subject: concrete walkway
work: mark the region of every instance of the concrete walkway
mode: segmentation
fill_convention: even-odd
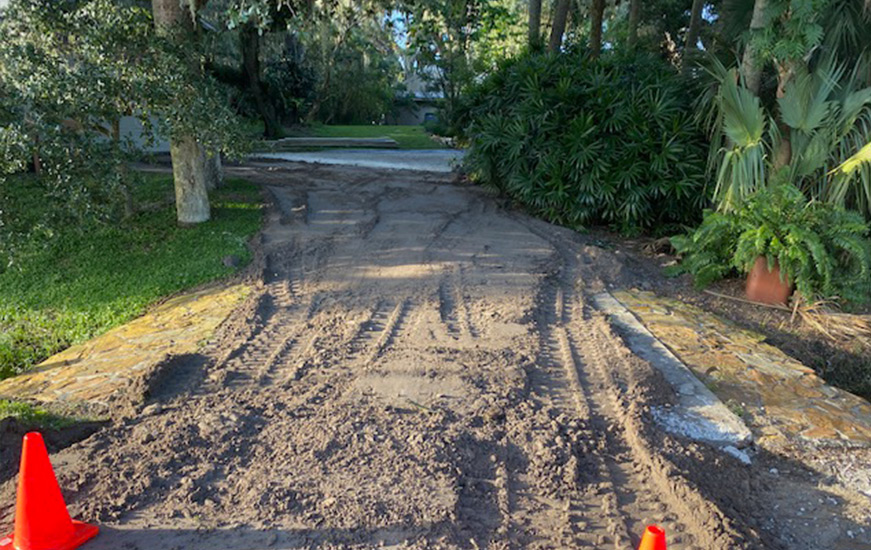
[[[404,150],[362,149],[341,149],[325,151],[257,153],[250,155],[252,159],[258,160],[267,159],[322,164],[355,166],[368,168],[395,169],[446,173],[451,172],[464,156],[465,151],[452,149]]]

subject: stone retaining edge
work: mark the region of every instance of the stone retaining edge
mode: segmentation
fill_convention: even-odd
[[[723,404],[717,396],[695,377],[691,370],[658,339],[618,300],[608,291],[593,295],[593,302],[598,310],[606,314],[612,324],[619,328],[618,332],[632,352],[655,367],[674,388],[678,401],[674,407],[656,407],[652,411],[655,420],[668,432],[717,446],[748,464],[750,458],[738,449],[751,445],[753,438],[752,433],[743,421]]]

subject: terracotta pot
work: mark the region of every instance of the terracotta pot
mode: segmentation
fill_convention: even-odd
[[[753,301],[770,304],[786,304],[793,291],[793,285],[787,280],[783,282],[778,264],[775,262],[773,270],[769,271],[767,259],[763,257],[758,257],[755,262],[752,270],[748,273],[745,292],[748,299]]]

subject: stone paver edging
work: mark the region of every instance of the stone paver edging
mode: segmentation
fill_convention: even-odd
[[[731,411],[703,384],[695,377],[693,373],[658,340],[617,300],[608,292],[595,295],[594,302],[598,309],[609,315],[610,320],[618,326],[628,346],[634,353],[654,366],[674,388],[678,399],[677,406],[669,408],[654,408],[653,413],[655,418],[666,430],[686,437],[734,449],[727,449],[743,460],[745,456],[732,450],[746,446],[752,442],[752,434],[745,424]]]
[[[777,451],[806,442],[871,447],[871,404],[859,397],[828,385],[812,370],[773,346],[766,344],[762,335],[746,330],[686,303],[657,296],[649,292],[626,290],[612,293],[614,297],[709,388],[732,409],[738,409],[752,431],[757,445],[768,450]]]
[[[91,412],[105,413],[114,399],[137,379],[146,376],[153,367],[171,356],[196,352],[249,293],[250,287],[241,284],[227,287],[210,287],[169,299],[146,314],[87,342],[73,346],[41,363],[32,371],[0,382],[0,398],[27,400],[76,408],[83,405]]]

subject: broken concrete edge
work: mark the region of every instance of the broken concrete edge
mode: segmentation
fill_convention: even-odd
[[[674,389],[678,400],[676,406],[653,408],[652,413],[654,420],[670,433],[717,446],[725,452],[747,464],[750,457],[740,449],[752,444],[753,434],[744,422],[736,415],[692,373],[690,369],[659,340],[618,300],[608,291],[593,295],[593,302],[598,310],[606,314],[632,352],[658,370]]]

